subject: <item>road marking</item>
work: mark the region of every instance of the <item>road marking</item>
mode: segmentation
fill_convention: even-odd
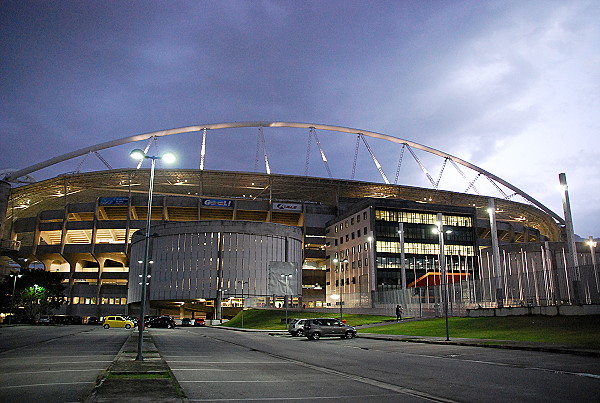
[[[73,372],[98,372],[104,369],[105,368],[99,368],[97,369],[84,369],[78,370],[74,369],[58,370],[36,371],[29,372],[16,372],[4,373],[0,373],[0,376],[5,375],[11,375],[9,376],[15,375],[36,374],[52,373]]]
[[[61,364],[59,365],[70,364],[80,364],[101,363],[111,363],[113,362],[112,358],[111,360],[102,360],[82,361],[73,361],[63,362],[59,361],[57,362],[44,360],[44,365],[54,365]],[[36,361],[39,361],[39,358],[36,358]],[[23,360],[18,360],[21,361]]]
[[[452,360],[456,360],[464,362],[469,362],[478,364],[482,364],[494,366],[515,368],[517,369],[539,371],[567,375],[586,377],[596,379],[600,379],[600,375],[598,374],[584,373],[574,372],[557,369],[534,367],[524,367],[517,365],[508,363],[494,362],[480,360],[461,358],[460,355],[456,355],[436,356],[424,354],[418,354],[395,351],[395,353],[416,357],[420,357],[433,359]],[[385,353],[385,350],[376,350],[376,351]],[[376,349],[370,349],[373,351]]]
[[[281,362],[275,361],[203,361],[201,362],[196,362],[198,364],[286,364]],[[177,360],[179,361],[164,359],[169,363],[177,363],[175,362],[182,363],[180,362],[187,363],[193,362],[195,361],[183,361]]]
[[[20,385],[8,386],[0,386],[0,389],[11,389],[29,387],[51,386],[68,385],[88,384],[92,384],[95,382],[93,381],[89,381],[85,382],[63,382],[51,383],[29,384]]]
[[[241,381],[233,380],[216,381],[212,380],[196,380],[192,381],[177,381],[180,383],[209,383],[213,384],[218,383],[271,383],[292,382],[296,382],[294,381],[271,380],[239,380]]]
[[[327,368],[318,366],[265,351],[262,350],[252,349],[254,351],[258,351],[283,361],[291,363],[325,373],[334,375],[373,386],[392,391],[399,394],[403,394],[435,402],[452,403],[458,403],[455,401],[442,397],[437,396],[400,386],[379,381],[372,379]],[[248,347],[240,343],[229,340],[222,340],[224,342],[230,344],[247,348]],[[214,340],[221,340],[212,336],[205,336]]]
[[[171,368],[171,371],[201,371],[222,372],[235,372],[248,371],[246,370],[242,370],[224,369],[204,368],[194,368],[190,369],[182,368],[176,368],[178,369]],[[254,369],[251,370],[254,371]]]
[[[267,401],[298,400],[302,401],[313,400],[332,400],[347,399],[348,401],[355,400],[360,401],[361,398],[388,397],[396,395],[394,394],[366,394],[364,395],[350,395],[346,396],[342,395],[332,396],[315,396],[293,397],[279,397],[267,398],[263,397],[259,398],[230,398],[208,399],[189,399],[186,401],[193,402],[216,402],[239,401],[260,401],[258,402]]]

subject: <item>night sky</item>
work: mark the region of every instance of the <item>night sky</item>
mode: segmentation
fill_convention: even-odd
[[[596,1],[397,1],[120,1],[1,1],[0,6],[0,170],[23,168],[46,159],[87,146],[140,133],[200,124],[242,121],[279,121],[316,123],[343,126],[387,134],[430,146],[468,161],[512,183],[563,216],[558,173],[567,173],[576,234],[600,236],[600,3]],[[209,132],[206,168],[252,171],[255,165],[257,128]],[[308,130],[264,129],[272,172],[304,175]],[[335,177],[350,178],[356,139],[354,135],[320,131],[319,136]],[[175,167],[198,168],[200,140],[197,134],[160,139],[155,153],[169,149],[181,156]],[[393,183],[401,148],[380,140],[367,139]],[[32,174],[39,180],[67,171],[106,169],[98,159],[92,156]],[[399,183],[420,186],[429,185],[414,160],[405,152]],[[382,181],[365,147],[361,145],[355,179]],[[127,155],[133,144],[100,153],[114,167],[135,167]],[[462,192],[468,187],[446,168],[440,187]],[[309,175],[327,176],[313,138]],[[419,153],[435,180],[444,160]]]

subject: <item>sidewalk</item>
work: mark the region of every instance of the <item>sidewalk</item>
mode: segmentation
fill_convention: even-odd
[[[184,402],[183,394],[167,363],[162,359],[148,332],[144,333],[143,355],[144,361],[136,361],[139,331],[132,332],[113,362],[106,372],[100,375],[96,386],[89,397],[84,402],[93,403],[124,401],[164,402]]]

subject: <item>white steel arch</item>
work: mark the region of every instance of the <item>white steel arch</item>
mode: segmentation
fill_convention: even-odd
[[[126,137],[98,144],[60,155],[14,172],[7,175],[4,180],[9,182],[15,181],[19,178],[48,167],[80,156],[129,143],[148,139],[154,137],[158,137],[209,130],[236,128],[259,127],[279,127],[311,129],[349,133],[356,135],[361,135],[410,146],[452,161],[479,173],[511,190],[551,216],[563,225],[565,220],[537,200],[520,189],[499,177],[479,167],[459,158],[436,149],[408,140],[380,133],[339,126],[309,123],[266,121],[248,121],[246,122],[232,122],[197,125],[145,133]]]

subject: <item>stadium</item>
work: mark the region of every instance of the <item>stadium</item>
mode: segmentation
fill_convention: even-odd
[[[447,286],[454,309],[481,306],[572,303],[584,298],[586,303],[595,303],[598,292],[578,278],[561,293],[558,285],[549,286],[548,277],[568,270],[566,240],[565,220],[516,187],[486,171],[456,157],[410,141],[386,135],[335,126],[279,122],[238,122],[195,126],[136,135],[75,151],[4,175],[1,192],[3,274],[30,266],[62,274],[66,297],[59,313],[86,317],[138,312],[146,287],[150,313],[214,319],[232,316],[243,307],[263,307],[365,310],[387,312],[400,301],[414,315],[439,314],[440,286]],[[257,128],[256,162],[264,158],[266,173],[205,169],[207,131],[231,129]],[[70,172],[40,181],[31,180],[31,173],[70,160],[95,154],[105,162],[98,151],[141,141],[145,157],[152,159],[152,167],[112,168],[89,172]],[[263,128],[306,129],[309,139],[305,175],[271,173]],[[149,151],[159,138],[191,132],[202,134],[199,169],[156,169]],[[390,183],[366,138],[396,144],[400,156],[407,150],[429,180],[431,188]],[[352,179],[333,179],[317,130],[356,135],[356,145]],[[522,253],[531,250],[522,262],[541,262],[546,278],[546,295],[520,283],[510,286],[506,265],[512,253]],[[354,179],[359,144],[364,144],[383,179],[382,183]],[[442,190],[439,185],[445,166],[454,166],[468,186],[467,191]],[[310,146],[314,137],[329,177],[307,176]],[[428,172],[414,150],[432,155],[444,162],[436,182]],[[498,197],[478,193],[474,180],[484,176],[499,192]],[[573,253],[583,262],[589,255],[582,244]],[[592,266],[588,276],[598,275]],[[465,170],[475,176],[469,181]],[[501,252],[504,269],[499,269]],[[515,194],[524,202],[513,201]],[[546,268],[545,260],[555,263]]]

